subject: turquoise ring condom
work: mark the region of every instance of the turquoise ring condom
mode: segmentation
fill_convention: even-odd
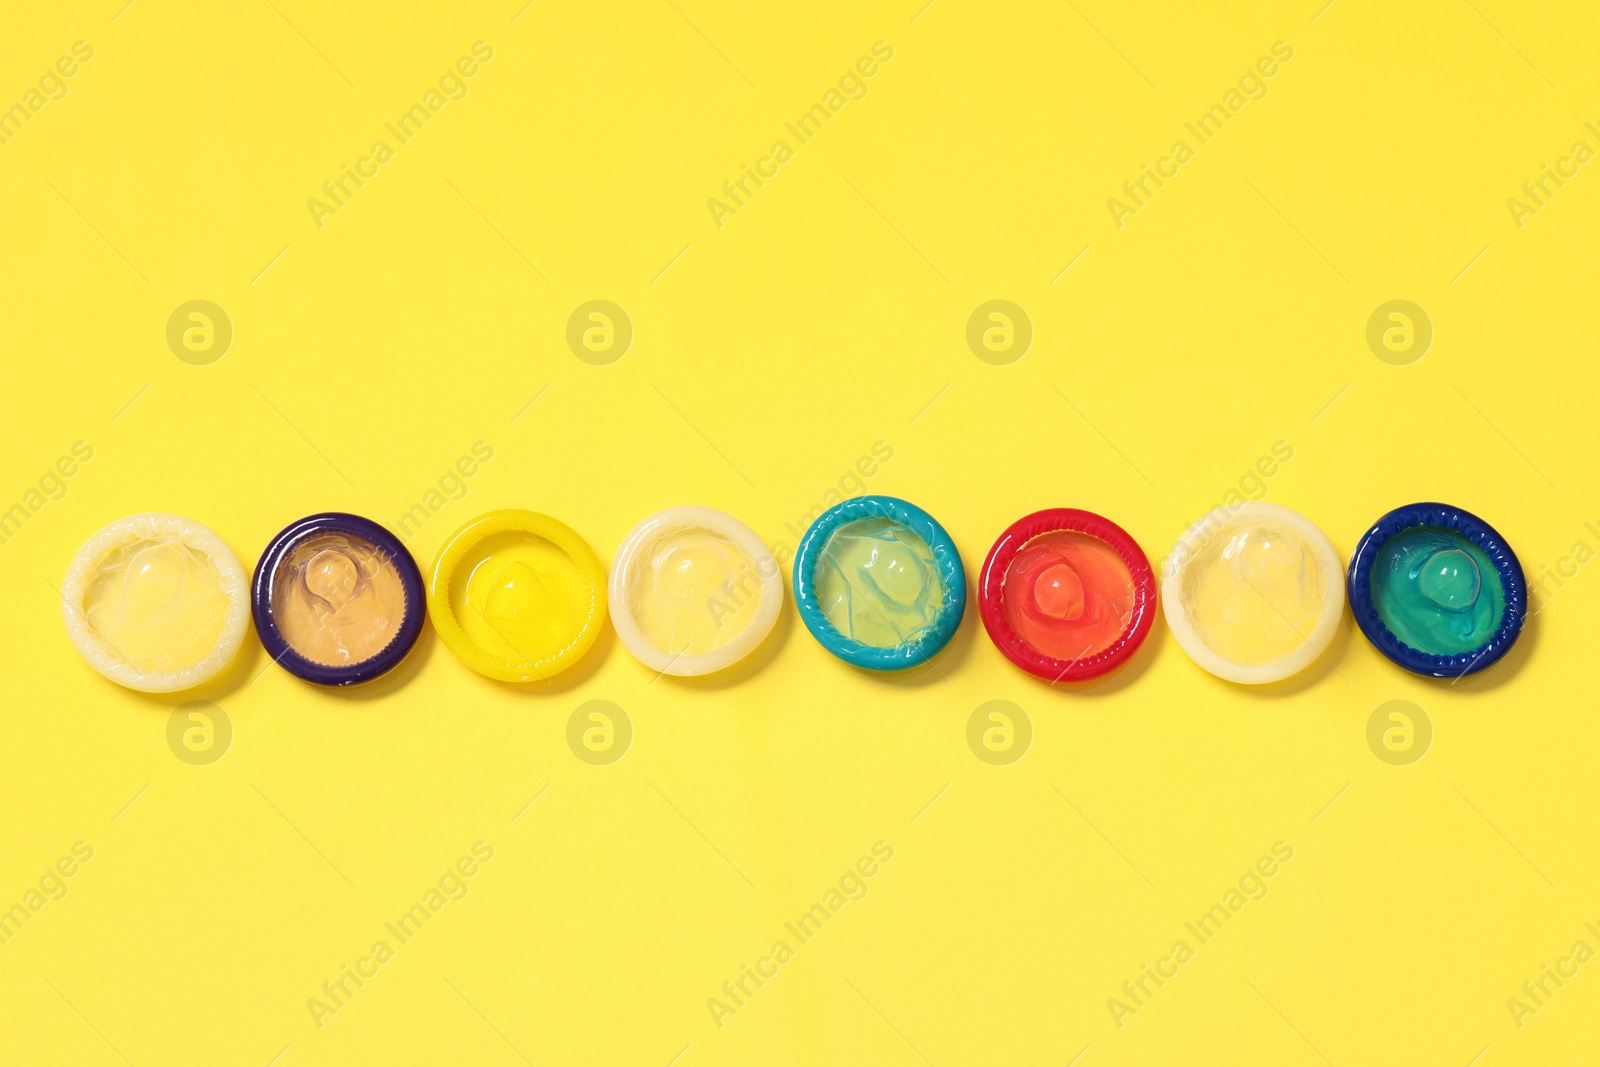
[[[945,647],[959,626],[966,604],[966,578],[957,547],[942,526],[922,509],[895,497],[870,495],[850,499],[832,507],[814,521],[800,541],[794,565],[795,598],[802,621],[820,645],[842,661],[869,671],[897,671],[921,665]]]

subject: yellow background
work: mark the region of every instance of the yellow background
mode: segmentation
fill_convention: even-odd
[[[0,104],[19,100],[76,40],[95,54],[0,152],[5,340],[0,507],[16,502],[80,439],[95,454],[0,552],[6,703],[0,813],[0,902],[9,907],[77,840],[95,855],[0,953],[0,1061],[33,1064],[992,1063],[1575,1064],[1600,1041],[1600,963],[1590,963],[1519,1030],[1505,1003],[1600,921],[1593,647],[1600,567],[1577,567],[1502,664],[1454,687],[1409,676],[1380,657],[1347,620],[1326,664],[1266,691],[1226,685],[1191,664],[1159,621],[1137,660],[1101,685],[1054,690],[1009,666],[969,617],[936,665],[899,678],[862,675],[821,651],[792,612],[747,667],[709,681],[656,680],[607,633],[586,661],[545,688],[514,689],[470,673],[428,632],[396,675],[361,692],[319,691],[270,666],[253,635],[234,670],[196,694],[147,698],[112,686],[79,661],[64,635],[53,585],[91,532],[131,511],[169,510],[210,524],[248,564],[289,520],[323,509],[355,510],[393,526],[477,440],[495,455],[410,543],[424,567],[453,528],[488,508],[530,507],[567,521],[606,559],[638,518],[677,502],[715,505],[777,542],[880,440],[894,451],[866,486],[919,503],[946,525],[975,574],[1000,529],[1041,506],[1084,506],[1127,527],[1155,562],[1279,440],[1294,448],[1266,495],[1321,523],[1342,553],[1389,507],[1438,498],[1495,523],[1535,577],[1596,537],[1594,298],[1600,175],[1592,163],[1518,229],[1505,202],[1600,122],[1599,17],[1591,5],[1460,2],[1155,3],[718,4],[700,0],[422,5],[98,0],[14,9],[0,38]],[[706,1004],[880,839],[895,858],[739,1012],[716,1027]],[[495,858],[337,1014],[315,1026],[307,1004],[479,839]],[[1106,1005],[1280,839],[1295,859],[1120,1030]],[[1122,229],[1105,205],[1281,39],[1295,58]],[[495,57],[321,229],[305,206],[480,39]],[[1372,309],[1400,297],[1426,308],[1437,335],[1420,363],[1388,366],[1364,341]],[[195,768],[167,748],[168,713],[196,695],[223,707],[236,733],[222,761]],[[619,363],[591,367],[566,348],[567,316],[596,297],[626,308],[636,336]],[[968,314],[994,297],[1026,308],[1036,339],[1018,363],[987,366],[965,344]],[[220,362],[191,367],[166,347],[168,315],[192,298],[224,307],[236,336]],[[1436,736],[1420,763],[1390,767],[1366,746],[1367,718],[1392,698],[1423,707]],[[1026,709],[1033,748],[1006,768],[980,763],[964,739],[973,709],[998,698]],[[636,734],[612,766],[580,763],[564,741],[568,716],[591,698],[622,706]],[[809,145],[783,130],[881,39],[895,54]],[[719,229],[705,202],[782,137],[796,157]]]

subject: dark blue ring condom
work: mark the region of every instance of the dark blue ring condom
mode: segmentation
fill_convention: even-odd
[[[399,539],[378,523],[349,513],[320,513],[293,522],[271,540],[255,568],[252,585],[252,613],[258,635],[271,658],[295,676],[318,685],[337,687],[352,686],[373,680],[397,666],[411,650],[420,635],[426,613],[423,582],[417,564]],[[313,662],[295,650],[284,637],[273,614],[272,591],[278,569],[295,545],[310,536],[322,533],[337,533],[356,536],[372,544],[392,562],[401,581],[405,600],[404,616],[394,638],[376,654],[360,662],[334,666]]]
[[[1421,502],[1397,508],[1384,515],[1362,537],[1351,558],[1348,573],[1347,597],[1357,624],[1369,641],[1386,657],[1412,673],[1439,678],[1457,678],[1483,670],[1503,657],[1520,635],[1527,612],[1527,593],[1523,570],[1518,559],[1504,538],[1490,525],[1466,510],[1435,502]],[[1448,529],[1481,549],[1495,567],[1504,589],[1505,605],[1498,628],[1486,642],[1471,651],[1449,656],[1433,655],[1406,645],[1384,624],[1373,601],[1371,587],[1373,566],[1384,545],[1398,534],[1418,526]]]

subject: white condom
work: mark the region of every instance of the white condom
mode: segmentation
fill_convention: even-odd
[[[71,561],[61,589],[63,619],[70,639],[82,658],[104,677],[131,689],[155,693],[185,690],[212,678],[234,659],[243,641],[249,621],[249,581],[239,558],[217,534],[201,524],[172,514],[146,513],[129,516],[107,525],[88,540]]]
[[[1260,684],[1275,682],[1295,674],[1322,656],[1335,635],[1345,604],[1345,575],[1338,553],[1324,532],[1302,514],[1277,504],[1246,502],[1217,508],[1192,525],[1176,543],[1163,568],[1161,599],[1169,629],[1188,656],[1210,673],[1235,683]]]
[[[726,513],[705,506],[671,506],[644,519],[625,537],[614,558],[609,581],[609,611],[619,639],[632,655],[654,671],[679,676],[698,676],[725,669],[750,654],[770,633],[782,608],[783,590],[780,568],[763,541],[746,525]]]

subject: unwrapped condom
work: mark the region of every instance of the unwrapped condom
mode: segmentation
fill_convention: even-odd
[[[646,666],[664,675],[697,676],[725,669],[748,655],[769,635],[782,607],[783,587],[777,563],[759,537],[746,525],[724,512],[701,506],[676,506],[644,518],[626,537],[614,557],[609,584],[609,608],[612,622],[623,645]]]
[[[480,673],[503,681],[522,682],[545,680],[577,662],[594,644],[607,617],[605,572],[591,548],[572,528],[546,515],[530,511],[509,509],[490,512],[463,525],[441,546],[429,576],[428,607],[436,632],[457,658]]]
[[[966,601],[966,584],[961,558],[948,534],[928,513],[901,499],[885,496],[860,496],[833,506],[812,523],[801,540],[794,565],[795,596],[801,619],[819,644],[845,662],[874,671],[898,670],[922,664],[942,649],[958,629]]]
[[[298,678],[328,687],[354,685],[379,677],[401,662],[419,637],[426,612],[421,574],[410,554],[395,536],[375,522],[345,513],[323,513],[295,521],[273,538],[258,563],[253,579],[253,610],[257,631],[270,657]]]
[[[1351,558],[1348,587],[1352,611],[1362,632],[1388,659],[1417,674],[1454,678],[1484,669],[1504,656],[1520,635],[1526,617],[1527,593],[1523,571],[1513,550],[1495,529],[1471,513],[1440,503],[1417,503],[1388,512],[1363,536]]]
[[[990,638],[1009,660],[1029,673],[1052,682],[1088,680],[1111,671],[1131,657],[1151,630],[1157,597],[1155,580],[1145,553],[1120,526],[1092,512],[1061,508],[1036,512],[1015,522],[996,540],[985,561],[979,584],[979,611]]]
[[[1217,676],[1238,683],[1259,684],[1277,681],[1299,672],[1323,654],[1335,634],[1345,604],[1343,570],[1337,551],[1323,532],[1305,516],[1283,506],[1259,501],[1217,508],[1190,527],[1173,548],[1164,568],[1161,596],[1168,625],[1180,646],[1196,663]]]
[[[158,693],[189,689],[215,676],[236,656],[248,628],[249,606],[247,572],[234,552],[210,529],[194,521],[162,512],[131,515],[105,526],[84,544],[69,565],[61,591],[63,620],[72,643],[85,661],[106,678],[135,690]]]

